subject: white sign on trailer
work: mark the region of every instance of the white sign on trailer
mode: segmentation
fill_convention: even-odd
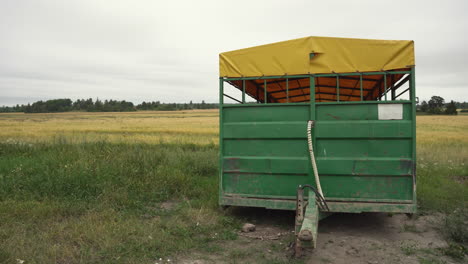
[[[381,120],[402,120],[403,118],[403,104],[379,104],[378,107],[378,119]]]

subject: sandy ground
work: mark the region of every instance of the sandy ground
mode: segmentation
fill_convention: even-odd
[[[317,246],[316,250],[307,250],[304,257],[297,259],[291,257],[293,252],[291,243],[294,239],[293,227],[294,221],[294,213],[290,212],[256,209],[245,209],[233,213],[256,225],[256,231],[249,233],[240,233],[238,239],[217,245],[219,249],[212,252],[191,252],[174,260],[177,263],[203,264],[208,263],[322,263],[348,264],[363,263],[371,264],[394,263],[431,263],[435,264],[444,263],[460,263],[440,253],[437,248],[448,246],[438,229],[443,220],[443,215],[426,215],[410,218],[403,214],[368,213],[356,214],[334,214],[320,221]]]

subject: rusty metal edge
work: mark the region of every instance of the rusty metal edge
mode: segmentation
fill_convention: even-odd
[[[399,213],[416,213],[417,208],[415,203],[389,203],[367,202],[326,201],[329,207],[331,212],[355,213],[366,212],[376,212]],[[235,197],[222,196],[220,200],[221,205],[228,206],[257,207],[281,210],[296,210],[296,200],[274,199],[261,199],[257,198]]]

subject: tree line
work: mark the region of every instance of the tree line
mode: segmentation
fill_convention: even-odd
[[[74,111],[97,112],[127,112],[141,110],[170,111],[198,109],[214,109],[218,108],[218,104],[206,103],[203,101],[200,103],[193,103],[191,100],[190,103],[162,103],[158,101],[148,102],[143,102],[135,106],[132,102],[115,100],[105,100],[103,101],[98,99],[94,100],[90,98],[88,99],[80,99],[73,101],[70,99],[57,99],[42,101],[38,101],[31,104],[16,105],[11,107],[5,106],[0,107],[0,112],[13,112],[36,113],[49,113]]]
[[[0,112],[11,112],[42,113],[64,112],[73,111],[100,112],[127,112],[141,110],[168,111],[202,109],[217,109],[220,105],[213,103],[206,103],[203,101],[200,103],[194,103],[191,101],[188,103],[162,103],[159,101],[143,102],[135,106],[132,102],[115,100],[105,100],[103,101],[98,99],[94,100],[90,98],[88,99],[77,99],[75,102],[70,99],[57,99],[42,101],[38,101],[28,105],[4,106],[0,107]],[[421,102],[417,108],[418,112],[424,112],[430,114],[442,114],[457,115],[457,109],[462,109],[461,112],[468,112],[468,102],[457,102],[451,101],[447,104],[441,96],[432,96],[430,100]]]
[[[458,114],[457,109],[462,109],[461,112],[468,112],[468,102],[455,102],[452,100],[448,103],[445,102],[444,98],[437,96],[432,96],[430,100],[426,101],[422,101],[417,108],[418,112],[424,112],[430,114],[437,114],[456,115]]]

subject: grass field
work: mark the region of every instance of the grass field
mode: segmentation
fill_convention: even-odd
[[[13,114],[0,114],[0,263],[17,263],[19,259],[29,263],[154,263],[161,258],[166,259],[190,249],[206,252],[221,250],[212,242],[236,239],[236,231],[242,219],[217,209],[218,167],[217,154],[218,112],[209,111],[109,113]],[[468,116],[417,116],[418,180],[418,202],[423,212],[434,211],[449,213],[458,208],[466,208],[468,195],[467,181],[468,173]],[[265,263],[276,263],[270,259]]]

